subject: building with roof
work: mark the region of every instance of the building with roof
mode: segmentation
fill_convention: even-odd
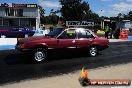
[[[37,4],[14,4],[16,3],[9,4],[5,3],[1,3],[0,6],[0,28],[5,27],[15,27],[13,26],[17,27],[15,26],[20,27],[27,27],[33,29],[33,28],[36,29],[40,28],[40,12],[39,8]]]

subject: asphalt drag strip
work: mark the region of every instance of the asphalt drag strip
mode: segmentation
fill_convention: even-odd
[[[76,53],[72,52],[67,52],[65,53],[52,55],[50,59],[47,62],[39,64],[35,64],[31,62],[30,61],[29,57],[24,56],[22,53],[15,50],[10,50],[0,51],[0,85],[4,85],[12,83],[20,82],[26,80],[35,80],[37,79],[50,77],[59,76],[65,74],[73,73],[79,70],[84,66],[85,67],[89,70],[103,67],[116,66],[116,65],[127,64],[132,62],[132,42],[125,42],[121,43],[110,43],[110,47],[107,49],[99,53],[100,54],[96,57],[90,57],[86,54],[81,52]]]

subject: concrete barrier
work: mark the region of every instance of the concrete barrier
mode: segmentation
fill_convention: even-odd
[[[17,42],[17,38],[0,38],[0,50],[13,49],[15,49],[15,46]]]
[[[15,45],[17,42],[17,38],[0,38],[0,45]]]

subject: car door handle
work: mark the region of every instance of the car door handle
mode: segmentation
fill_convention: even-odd
[[[93,40],[90,40],[91,43]]]

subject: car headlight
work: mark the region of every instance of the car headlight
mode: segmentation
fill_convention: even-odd
[[[24,44],[20,44],[20,48],[24,48],[26,46]]]
[[[25,44],[22,44],[20,43],[16,45],[18,46],[16,47],[21,48],[25,48]]]

